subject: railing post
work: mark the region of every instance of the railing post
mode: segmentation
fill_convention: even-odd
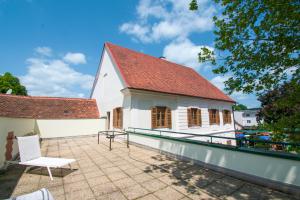
[[[110,143],[109,148],[110,152],[112,150],[111,145],[111,140],[112,138],[110,136],[109,140],[110,138]]]
[[[129,148],[129,132],[127,132],[127,148]]]
[[[160,137],[161,135],[161,129],[160,131]]]
[[[211,143],[214,143],[212,141],[212,137],[210,135]]]

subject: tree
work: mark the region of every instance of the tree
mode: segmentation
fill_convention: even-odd
[[[12,94],[19,95],[27,95],[27,91],[25,87],[26,86],[21,85],[19,79],[11,74],[12,73],[7,72],[3,75],[0,75],[0,93],[4,93],[5,94],[10,89],[12,90]]]
[[[259,96],[259,101],[261,101],[262,107],[258,115],[259,119],[264,121],[267,127],[272,130],[275,134],[283,136],[283,134],[287,135],[289,141],[295,141],[300,142],[300,83],[300,79],[287,82],[282,85]],[[282,136],[277,138],[283,138]]]
[[[224,0],[214,0],[217,4],[221,5],[222,9],[221,15],[213,18],[216,27],[215,34],[215,52],[203,47],[198,57],[200,62],[210,62],[217,67],[212,71],[217,74],[230,75],[230,77],[225,83],[225,89],[230,93],[237,91],[241,91],[245,93],[250,93],[254,92],[259,93],[280,86],[283,82],[300,77],[299,61],[300,33],[300,0],[289,0],[267,1],[259,0],[255,1],[251,0],[236,1]],[[195,1],[191,1],[190,10],[196,10]]]
[[[246,110],[247,108],[248,107],[242,104],[235,104],[237,105],[233,105],[233,109],[236,111],[241,110]]]

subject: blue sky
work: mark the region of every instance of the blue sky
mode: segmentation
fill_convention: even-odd
[[[200,9],[196,13],[188,10],[189,0],[128,0],[102,1],[92,0],[88,1],[78,0],[0,0],[0,74],[8,71],[19,77],[21,81],[27,88],[30,95],[88,97],[91,89],[91,85],[98,66],[103,43],[107,41],[155,56],[165,56],[168,60],[189,66],[195,69],[202,75],[220,88],[224,87],[223,81],[228,77],[214,75],[210,70],[214,67],[207,64],[198,64],[197,59],[197,54],[201,46],[213,47],[214,38],[212,16],[219,14],[218,8],[208,0],[198,0]],[[231,96],[236,100],[249,106],[254,107],[259,105],[254,95],[248,95],[236,93]]]

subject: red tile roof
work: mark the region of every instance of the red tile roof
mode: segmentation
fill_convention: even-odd
[[[99,114],[95,99],[68,98],[44,97],[21,96],[0,94],[0,116],[3,117],[21,118],[42,119],[94,119],[99,118]]]
[[[187,67],[158,58],[141,53],[119,46],[109,43],[105,43],[105,46],[117,66],[124,81],[128,88],[135,89],[152,91],[172,94],[189,96],[233,102],[236,102],[225,94],[211,83],[191,68]]]

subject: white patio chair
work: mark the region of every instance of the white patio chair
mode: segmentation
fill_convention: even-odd
[[[41,154],[40,148],[39,137],[36,135],[33,136],[17,137],[18,144],[20,157],[21,162],[19,162],[19,164],[29,166],[47,167],[48,172],[51,180],[53,180],[52,174],[50,168],[59,168],[68,164],[71,170],[71,165],[69,164],[75,161],[75,159],[58,158],[48,157],[42,157]]]
[[[6,200],[54,200],[53,196],[51,194],[47,189],[43,188],[39,190],[31,193],[8,199]]]

